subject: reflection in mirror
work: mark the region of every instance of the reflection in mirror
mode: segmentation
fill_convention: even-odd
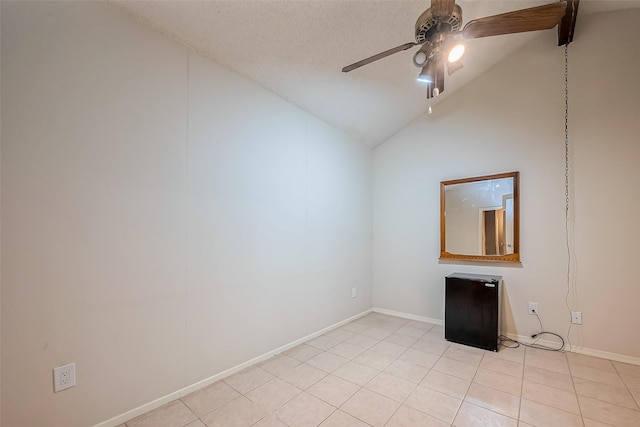
[[[441,258],[500,261],[519,261],[518,220],[518,172],[507,173],[441,182]]]

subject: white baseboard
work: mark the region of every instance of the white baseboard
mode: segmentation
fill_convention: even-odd
[[[636,357],[587,348],[576,346],[570,346],[567,342],[564,350],[571,352],[610,360],[640,366],[640,358]],[[440,325],[444,325],[444,321],[440,319],[435,319],[376,307],[373,307],[371,311],[394,316],[408,319],[421,321]],[[530,344],[535,341],[539,344],[553,348],[558,347],[558,341],[554,341],[542,339],[536,341],[529,336],[518,335],[510,333],[502,333],[507,337],[523,343]]]
[[[534,343],[551,348],[559,348],[560,341],[556,341],[541,339],[534,339],[529,336],[518,335],[506,332],[502,334],[508,338],[519,342],[525,344],[532,344]],[[564,351],[570,351],[565,343]]]
[[[129,420],[159,407],[174,400],[178,399],[236,373],[246,368],[259,363],[296,346],[373,312],[440,325],[444,324],[444,320],[425,317],[412,314],[375,307],[313,333],[245,362],[203,380],[162,397],[95,425],[94,427],[114,427],[122,424]],[[581,347],[574,346],[565,350],[577,353],[640,366],[640,358],[613,353]],[[528,344],[534,341],[530,336],[525,336],[508,333],[503,334],[509,338]],[[536,341],[540,344],[552,347],[557,347],[557,341],[541,340]]]
[[[430,318],[407,313],[399,312],[381,308],[375,307],[371,309],[371,311],[379,313],[407,319],[430,323],[438,325],[444,325],[444,320],[438,319]]]
[[[613,353],[592,349],[575,346],[571,347],[570,351],[577,353],[600,358],[608,359],[614,361],[640,366],[640,358]]]
[[[640,358],[636,357],[587,348],[573,345],[571,346],[565,342],[565,351],[606,359],[613,361],[636,365],[640,366]],[[529,344],[536,341],[529,336],[525,336],[508,333],[503,334],[512,339]],[[550,347],[558,347],[558,341],[543,340],[539,340],[538,343]]]
[[[138,416],[148,412],[174,400],[178,399],[236,373],[246,368],[259,363],[296,346],[346,324],[370,313],[372,310],[370,309],[306,336],[240,364],[186,387],[138,407],[105,421],[98,423],[93,427],[113,427],[118,426]]]

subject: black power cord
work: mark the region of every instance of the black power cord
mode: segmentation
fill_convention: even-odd
[[[540,324],[540,332],[531,335],[531,339],[536,339],[533,343],[529,344],[525,343],[509,338],[504,335],[498,335],[499,345],[500,345],[506,348],[517,348],[521,345],[527,347],[539,349],[549,351],[563,351],[565,346],[565,342],[562,336],[558,334],[552,332],[544,331],[543,325],[539,316],[535,310],[532,310],[536,316]],[[543,336],[541,335],[552,335],[559,338],[561,340],[560,347],[556,348],[543,345],[536,342]],[[504,343],[511,343],[511,346]]]

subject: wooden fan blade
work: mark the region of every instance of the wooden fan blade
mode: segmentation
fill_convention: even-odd
[[[558,26],[558,46],[567,45],[573,41],[576,23],[578,8],[579,4],[579,0],[567,0],[567,9],[565,14]]]
[[[550,29],[557,25],[565,14],[567,6],[566,1],[559,2],[515,11],[473,20],[467,23],[462,31],[464,38],[469,39],[508,34],[541,30]]]
[[[434,17],[445,17],[447,18],[452,15],[455,3],[455,0],[431,0],[431,7],[430,5],[431,12]]]
[[[372,56],[347,66],[342,69],[342,72],[348,72],[383,58],[398,52],[406,50],[419,44],[415,42],[410,42],[405,44],[404,44]]]

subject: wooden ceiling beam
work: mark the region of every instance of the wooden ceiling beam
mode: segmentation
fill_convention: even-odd
[[[574,34],[578,10],[579,0],[567,0],[567,7],[566,12],[559,25],[558,26],[558,46],[562,46],[567,45],[573,41]]]

